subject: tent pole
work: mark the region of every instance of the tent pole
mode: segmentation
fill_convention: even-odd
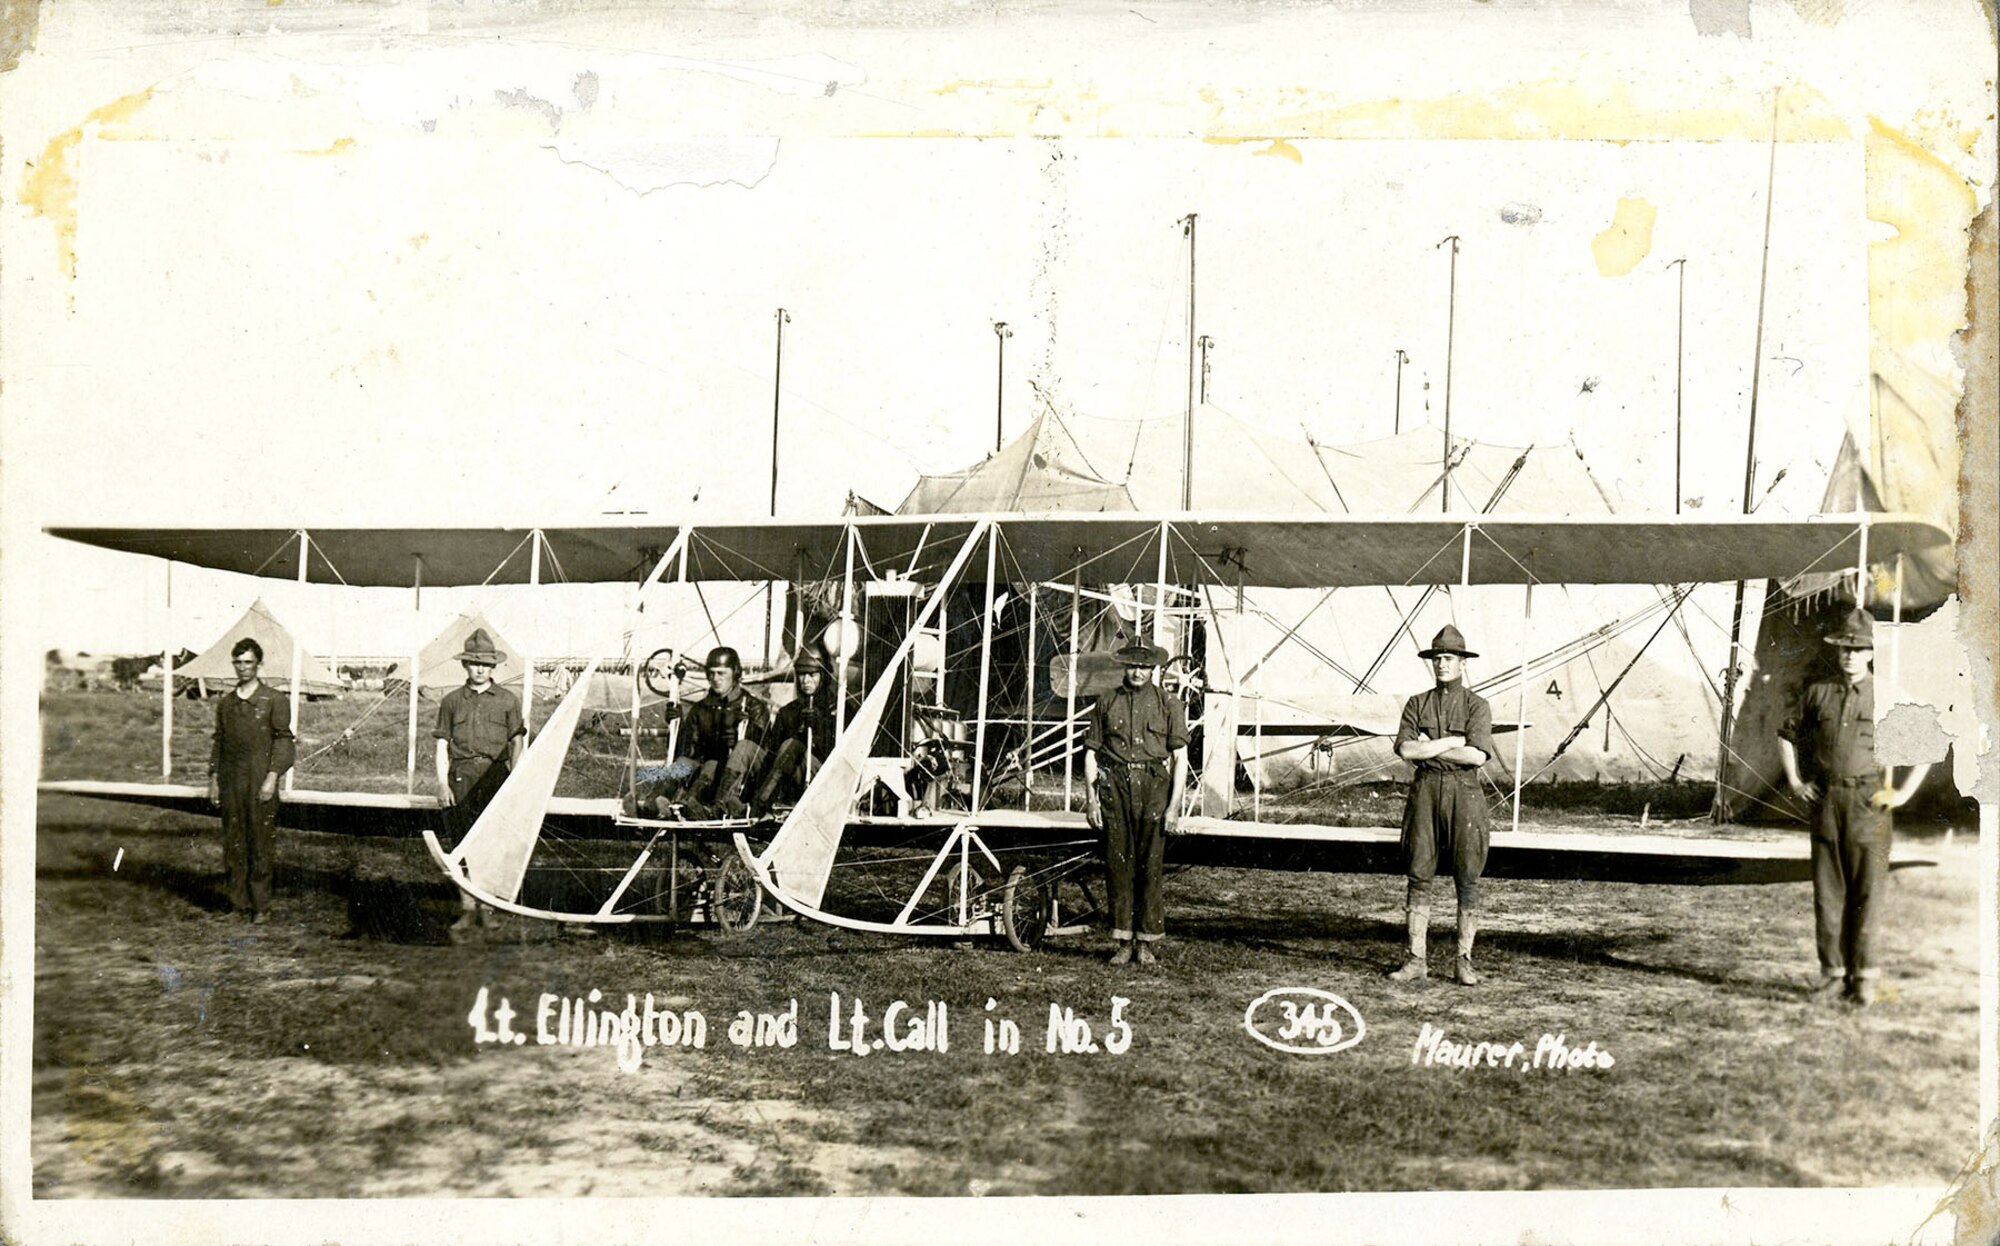
[[[1069,634],[1069,656],[1065,696],[1064,803],[1064,812],[1071,810],[1073,795],[1076,718],[1077,674],[1080,656],[1081,550],[1074,552],[1072,595]]]
[[[166,562],[165,639],[163,646],[162,741],[161,774],[163,782],[170,782],[172,777],[172,748],[175,651],[173,647],[172,584],[172,560]]]
[[[640,813],[637,807],[637,766],[640,748],[641,712],[641,671],[637,664],[636,642],[638,638],[643,608],[643,589],[635,584],[630,597],[627,614],[628,624],[625,639],[624,652],[626,667],[631,683],[627,785],[626,791],[634,802],[634,813]]]
[[[1264,768],[1265,756],[1262,749],[1263,699],[1261,692],[1262,675],[1260,671],[1254,673],[1258,686],[1252,693],[1254,700],[1253,731],[1253,746],[1257,767],[1250,773],[1253,799],[1252,822],[1261,822],[1261,797],[1265,779]]]
[[[1232,810],[1234,791],[1234,770],[1237,763],[1238,724],[1240,720],[1240,679],[1232,674],[1229,693],[1230,707],[1227,730],[1229,734],[1219,754],[1226,759],[1227,772],[1219,782],[1222,798],[1222,807],[1214,816],[1227,818]],[[1231,643],[1234,654],[1241,655],[1245,650],[1245,558],[1239,550],[1235,588],[1235,606],[1231,631]]]
[[[1529,680],[1528,669],[1530,654],[1529,641],[1530,623],[1532,619],[1532,580],[1524,585],[1524,609],[1520,655],[1516,726],[1516,743],[1514,765],[1514,789],[1512,799],[1512,831],[1519,832],[1523,783],[1526,724],[1526,699]]]
[[[1858,543],[1858,551],[1856,572],[1855,605],[1856,609],[1865,609],[1867,604],[1869,528],[1869,520],[1865,512],[1860,518],[1857,531]]]
[[[1437,247],[1450,243],[1446,371],[1443,413],[1443,447],[1441,500],[1443,513],[1450,513],[1451,432],[1451,408],[1453,352],[1455,337],[1455,284],[1456,262],[1460,240],[1459,235],[1451,235],[1442,240]]]
[[[525,656],[523,664],[523,726],[532,738],[535,688],[535,659],[531,656]],[[530,589],[539,587],[540,577],[542,534],[540,529],[534,529],[530,536]],[[531,592],[531,598],[537,595]]]
[[[1189,242],[1189,278],[1188,329],[1189,349],[1187,411],[1184,427],[1181,502],[1181,510],[1186,511],[1192,510],[1192,469],[1193,423],[1195,411],[1197,338],[1195,333],[1196,321],[1196,214],[1191,213],[1183,218],[1184,232]]]
[[[836,646],[835,658],[838,664],[835,724],[835,744],[844,736],[847,713],[849,655],[842,651],[851,631],[858,640],[859,628],[854,624],[852,603],[854,583],[855,546],[857,538],[856,530],[851,523],[845,529],[845,555],[840,618],[840,634]]]
[[[1023,811],[1031,809],[1034,772],[1036,679],[1038,663],[1037,641],[1038,635],[1037,584],[1029,583],[1027,587],[1028,597],[1028,634],[1026,672],[1024,754],[1025,768],[1023,799]]]
[[[987,534],[986,582],[982,623],[980,663],[971,793],[969,811],[976,814],[981,808],[984,754],[987,727],[989,683],[990,679],[998,528],[996,524]]]
[[[667,733],[666,761],[670,763],[677,759],[680,722],[680,679],[677,673],[669,682],[669,707]],[[687,582],[688,545],[693,528],[684,529],[676,541],[678,548],[678,558],[676,564],[676,583],[684,587]],[[648,584],[655,582],[663,572],[668,558],[676,552],[671,548],[648,579]],[[642,594],[647,585],[641,585]]]
[[[407,720],[406,794],[414,795],[418,728],[421,664],[421,653],[423,644],[420,613],[422,578],[422,560],[420,555],[413,555],[413,591],[414,595],[413,616],[413,634],[417,639],[411,651],[412,659],[408,674],[409,703]]]
[[[1756,286],[1756,336],[1750,357],[1750,429],[1744,438],[1744,514],[1750,514],[1756,481],[1756,401],[1764,373],[1764,296],[1770,292],[1770,208],[1778,183],[1778,107],[1782,93],[1775,89],[1770,98],[1770,166],[1764,170],[1764,258]],[[1736,668],[1742,659],[1742,631],[1744,627],[1744,582],[1737,580],[1736,585],[1736,608],[1730,612],[1730,666],[1722,684],[1722,730],[1716,754],[1716,802],[1712,816],[1713,822],[1724,822],[1730,815],[1726,785],[1730,755],[1730,737],[1736,716]]]
[[[290,689],[289,698],[290,726],[295,739],[299,733],[300,693],[303,650],[300,638],[294,634],[291,638]],[[299,548],[297,582],[302,585],[307,582],[310,544],[310,538],[305,530],[298,530]],[[287,771],[284,780],[284,790],[289,793],[294,787],[295,768]]]

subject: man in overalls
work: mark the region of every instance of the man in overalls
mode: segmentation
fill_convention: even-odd
[[[231,658],[238,685],[217,702],[207,795],[210,804],[220,806],[231,907],[256,925],[268,923],[273,891],[276,808],[279,777],[295,763],[295,740],[286,699],[259,679],[263,651],[258,642],[246,636],[232,647]]]
[[[1479,980],[1471,961],[1478,920],[1478,884],[1488,854],[1489,836],[1486,798],[1480,783],[1480,768],[1493,754],[1491,705],[1463,685],[1464,660],[1476,657],[1457,628],[1448,624],[1419,656],[1430,663],[1436,686],[1406,701],[1395,743],[1396,754],[1417,768],[1406,799],[1401,841],[1406,865],[1407,959],[1387,976],[1398,982],[1422,984],[1427,976],[1428,890],[1442,859],[1449,864],[1456,887],[1458,906],[1456,981],[1469,987]]]
[[[1872,619],[1857,608],[1825,640],[1837,655],[1840,677],[1810,683],[1796,712],[1779,731],[1779,751],[1789,789],[1810,808],[1811,850],[1816,940],[1821,979],[1808,995],[1816,1003],[1831,1003],[1839,997],[1860,1008],[1874,1002],[1880,968],[1874,956],[1874,934],[1879,928],[1891,853],[1892,811],[1911,799],[1929,766],[1912,767],[1901,785],[1892,788],[1874,754],[1874,707]]]
[[[1113,965],[1130,964],[1135,956],[1141,965],[1157,962],[1152,945],[1164,937],[1164,840],[1179,819],[1178,798],[1185,776],[1188,735],[1183,704],[1153,681],[1154,669],[1166,663],[1167,653],[1158,646],[1136,642],[1119,649],[1115,656],[1125,669],[1121,686],[1096,700],[1088,715],[1085,739],[1086,811],[1090,824],[1106,834],[1106,872],[1115,947],[1109,959]]]

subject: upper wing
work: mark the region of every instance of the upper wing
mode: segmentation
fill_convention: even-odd
[[[1788,517],[1451,517],[1094,513],[992,516],[1007,544],[1010,576],[1104,583],[1150,582],[1159,574],[1162,539],[1168,582],[1283,588],[1364,584],[1643,583],[1722,582],[1851,569],[1864,560],[1877,565],[1950,542],[1947,531],[1923,519],[1898,514]],[[877,578],[890,571],[930,580],[982,516],[860,516],[816,522],[766,520],[690,525],[686,573],[689,580],[782,580],[839,576],[851,532],[859,574]],[[530,561],[519,554],[534,528],[311,528],[306,578],[362,586],[455,585],[528,582]],[[223,570],[281,578],[298,577],[298,529],[52,528],[65,539]],[[551,567],[542,577],[572,582],[637,581],[684,530],[682,525],[542,527]]]

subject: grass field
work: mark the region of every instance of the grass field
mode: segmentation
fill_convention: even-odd
[[[1974,850],[1961,841],[1936,869],[1898,874],[1888,999],[1865,1015],[1809,1009],[1797,996],[1811,957],[1805,887],[1688,888],[1496,883],[1481,987],[1396,990],[1378,975],[1395,958],[1397,887],[1387,879],[1193,870],[1172,880],[1167,967],[1119,973],[1097,962],[1102,940],[1079,936],[1025,956],[772,925],[744,936],[572,937],[508,924],[474,947],[439,940],[451,902],[412,844],[281,833],[280,920],[253,931],[221,912],[212,822],[58,798],[44,810],[38,847],[34,1167],[37,1194],[159,1196],[461,1194],[1071,1193],[1945,1183],[1961,1163],[1973,1131],[1976,1025]],[[529,1026],[537,995],[653,993],[661,1008],[699,1009],[711,1025],[706,1049],[648,1050],[637,1073],[621,1072],[607,1049],[476,1045],[466,1016],[481,986],[512,1000]],[[1280,985],[1340,993],[1367,1021],[1363,1042],[1333,1056],[1289,1056],[1253,1043],[1241,1025],[1249,1001]],[[1426,1022],[1459,1039],[1535,1042],[1545,1031],[1613,1053],[1613,1068],[1557,1072],[1412,1066],[1411,1049]],[[892,1000],[950,1005],[950,1051],[855,1054],[827,1048],[831,991],[879,1016]],[[1134,1040],[1126,1054],[1045,1052],[1048,1005],[1075,1008],[1102,1034],[1113,996],[1125,997]],[[737,1010],[772,1011],[800,1001],[797,1046],[739,1050],[723,1034]],[[1022,1026],[1022,1054],[986,1056],[980,1036],[986,998]]]
[[[1885,999],[1866,1013],[1809,1008],[1800,996],[1812,968],[1808,886],[1682,888],[1491,881],[1479,988],[1399,989],[1380,976],[1399,956],[1401,885],[1392,878],[1194,869],[1171,879],[1165,966],[1126,972],[1101,964],[1102,934],[1055,939],[1032,955],[768,924],[736,939],[708,932],[583,937],[510,918],[468,946],[444,940],[454,899],[416,842],[280,832],[279,915],[270,927],[248,928],[224,913],[214,821],[63,797],[42,802],[37,842],[33,1174],[37,1197],[492,1195],[1046,1194],[1891,1184],[1944,1187],[1966,1158],[1975,1132],[1978,1015],[1976,836],[1923,841],[1940,866],[1895,874]],[[538,997],[653,995],[657,1007],[706,1017],[706,1047],[649,1047],[632,1073],[606,1047],[478,1044],[468,1015],[484,987],[491,1012],[503,995],[532,1032]],[[1337,993],[1366,1021],[1362,1041],[1334,1054],[1288,1055],[1252,1040],[1243,1021],[1252,1000],[1285,986]],[[157,770],[157,701],[88,695],[46,730],[48,775],[144,778],[106,773],[135,721],[148,708]],[[850,1051],[829,1047],[831,993],[867,1011],[866,1047],[891,1002],[949,1007],[949,1051]],[[1611,1068],[1463,1068],[1411,1059],[1426,1025],[1456,1041],[1520,1043],[1529,1058],[1545,1034],[1612,1055]],[[1102,1045],[1115,997],[1132,1031],[1129,1051],[1047,1051],[1050,1005],[1085,1017]],[[798,1001],[795,1046],[738,1047],[726,1033],[738,1011],[777,1013]],[[989,1016],[1019,1024],[1020,1054],[987,1054],[981,1039]],[[1571,811],[1565,818],[1634,827],[1634,817]],[[1434,933],[1434,967],[1450,937],[1447,900]]]

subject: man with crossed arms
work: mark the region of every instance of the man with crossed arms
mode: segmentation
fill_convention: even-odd
[[[1408,955],[1403,966],[1387,975],[1393,980],[1422,986],[1427,976],[1428,890],[1441,858],[1449,862],[1459,902],[1454,980],[1469,987],[1479,980],[1470,961],[1477,929],[1478,883],[1488,855],[1489,835],[1486,798],[1480,783],[1480,769],[1494,753],[1490,703],[1464,686],[1464,660],[1475,657],[1457,627],[1446,625],[1419,656],[1431,664],[1436,686],[1406,701],[1395,743],[1396,754],[1417,768],[1406,799],[1402,836],[1407,875],[1406,912]]]

